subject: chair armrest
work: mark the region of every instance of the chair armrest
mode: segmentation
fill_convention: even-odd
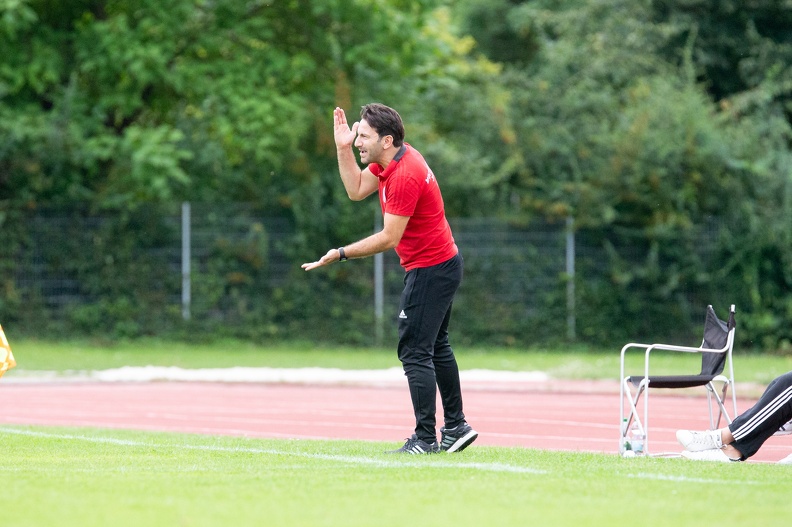
[[[621,350],[620,363],[620,379],[622,383],[625,378],[625,367],[624,360],[626,352],[632,348],[639,348],[643,350],[645,354],[644,369],[644,378],[649,378],[649,358],[652,351],[658,350],[691,353],[701,353],[705,352],[724,353],[728,350],[728,345],[722,349],[714,349],[699,347],[682,346],[658,343],[649,344],[632,342],[625,345]]]
[[[681,346],[664,344],[653,344],[647,347],[647,352],[650,352],[654,350],[661,350],[685,352],[696,353],[710,352],[713,353],[725,353],[728,349],[728,345],[725,347],[720,349],[716,349],[700,347]]]

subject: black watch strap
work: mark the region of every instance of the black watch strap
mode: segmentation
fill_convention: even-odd
[[[344,248],[343,247],[339,247],[337,250],[339,251],[340,259],[341,262],[347,261],[347,257],[346,257]]]

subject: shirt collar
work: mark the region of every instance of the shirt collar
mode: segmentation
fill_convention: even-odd
[[[397,168],[398,164],[406,153],[408,149],[408,145],[404,142],[394,157],[388,165],[378,176],[380,179],[385,179]]]

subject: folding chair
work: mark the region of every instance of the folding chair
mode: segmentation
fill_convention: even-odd
[[[737,416],[737,407],[732,356],[735,327],[735,306],[731,305],[728,322],[724,322],[718,318],[711,305],[707,307],[703,341],[700,347],[690,347],[656,343],[652,344],[629,343],[622,348],[620,362],[620,427],[619,452],[623,454],[625,442],[634,419],[644,438],[644,453],[649,455],[649,388],[659,388],[674,389],[704,386],[707,392],[710,426],[713,430],[718,428],[723,417],[729,425],[732,420],[724,403],[729,386],[731,386],[733,416]],[[650,375],[650,354],[658,350],[694,353],[700,353],[702,357],[701,373],[693,375]],[[645,350],[644,374],[640,376],[625,376],[625,352],[633,347]],[[715,420],[712,401],[714,397],[718,407],[717,421]],[[638,405],[643,394],[643,413],[639,416]],[[722,383],[722,389],[720,394],[716,391],[714,383]],[[728,359],[728,376],[723,374],[725,364]],[[628,407],[625,412],[625,400]]]

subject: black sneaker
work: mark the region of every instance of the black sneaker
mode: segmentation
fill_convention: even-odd
[[[436,441],[430,444],[422,440],[418,439],[417,435],[413,434],[410,438],[407,439],[405,444],[400,448],[396,450],[390,451],[387,453],[399,454],[403,453],[415,455],[420,454],[431,454],[440,452],[440,447]]]
[[[478,437],[478,433],[470,426],[465,421],[463,423],[452,429],[441,428],[442,439],[440,449],[450,453],[462,451],[474,441]]]

